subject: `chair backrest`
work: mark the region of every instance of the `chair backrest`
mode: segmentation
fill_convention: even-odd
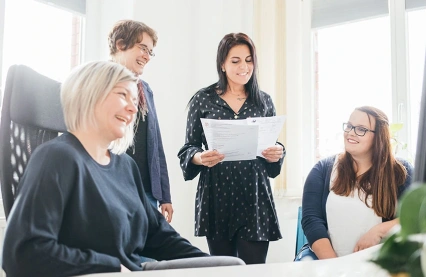
[[[23,174],[31,154],[37,146],[53,138],[57,137],[60,132],[66,131],[60,99],[60,83],[44,76],[24,65],[14,65],[9,68],[7,76],[1,115],[0,134],[0,182],[6,219],[9,214],[16,196],[16,192],[19,181]]]
[[[298,252],[302,247],[302,246],[308,242],[306,237],[302,228],[301,222],[302,216],[302,207],[300,206],[299,205],[298,210],[297,226],[296,233],[296,243],[295,254],[296,256]]]

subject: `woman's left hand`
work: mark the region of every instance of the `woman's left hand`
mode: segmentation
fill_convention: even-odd
[[[374,228],[378,226],[376,226],[372,228],[359,239],[356,244],[354,248],[353,252],[357,252],[379,244],[382,238],[381,236],[381,232],[376,228]]]
[[[277,145],[270,147],[261,152],[262,154],[268,163],[269,161],[270,163],[279,161],[282,158],[283,154],[283,149],[282,145],[278,145],[277,143]]]
[[[354,252],[358,252],[359,251],[376,245],[380,243],[383,237],[385,237],[389,230],[396,226],[399,222],[398,218],[385,222],[383,222],[374,226],[358,240],[354,248]]]

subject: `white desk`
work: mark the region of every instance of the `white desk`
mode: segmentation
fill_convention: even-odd
[[[211,277],[216,276],[225,277],[230,276],[237,277],[242,276],[273,277],[278,276],[282,277],[286,276],[293,277],[303,277],[307,276],[312,277],[367,277],[371,276],[378,277],[389,277],[388,273],[368,261],[371,257],[373,252],[377,251],[380,245],[363,251],[346,256],[334,259],[315,261],[277,263],[258,265],[234,266],[224,267],[202,268],[184,269],[134,272],[130,273],[111,273],[84,275],[86,277],[145,277]]]

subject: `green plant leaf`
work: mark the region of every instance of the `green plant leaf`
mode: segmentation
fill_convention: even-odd
[[[418,183],[414,183],[416,184],[412,184],[409,190],[405,192],[400,201],[399,205],[398,214],[401,227],[400,234],[403,239],[406,239],[409,235],[414,234],[420,233],[425,230],[426,222],[426,217],[424,216],[420,217],[420,211],[423,203],[426,198],[426,185]],[[422,207],[425,209],[426,205]],[[425,213],[422,211],[422,215]]]
[[[413,276],[420,276],[416,273],[421,272],[420,261],[420,250],[422,246],[422,242],[408,240],[404,240],[396,233],[387,238],[375,257],[371,261],[391,273],[409,272],[414,274]]]
[[[398,131],[400,131],[403,127],[403,123],[393,123],[391,124],[390,125],[390,129],[391,137],[394,137]]]
[[[409,256],[407,263],[407,272],[409,273],[410,277],[424,277],[423,274],[423,272],[421,266],[421,262],[422,248],[418,249]]]
[[[426,198],[424,198],[420,206],[419,212],[419,216],[418,220],[419,228],[421,233],[426,233]]]

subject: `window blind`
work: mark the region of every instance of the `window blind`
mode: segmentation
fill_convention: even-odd
[[[380,16],[388,14],[388,0],[312,0],[312,14],[311,27],[315,29],[357,20]],[[426,8],[426,0],[406,0],[406,10],[411,9]]]
[[[71,12],[80,14],[81,15],[85,15],[86,11],[86,0],[36,0],[36,1],[55,6],[55,7],[64,9]]]

